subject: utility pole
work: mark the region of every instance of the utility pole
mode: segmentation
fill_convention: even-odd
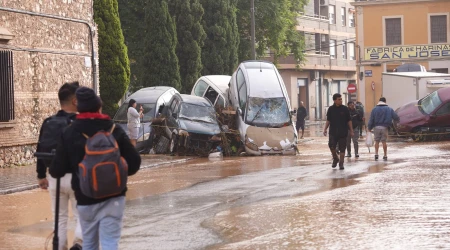
[[[255,42],[255,13],[254,0],[250,0],[251,2],[251,41],[252,59],[255,60],[256,60]]]

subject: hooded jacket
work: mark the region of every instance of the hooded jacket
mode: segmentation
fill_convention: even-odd
[[[50,167],[49,172],[53,178],[58,178],[62,177],[67,173],[73,173],[72,177],[71,186],[75,193],[76,200],[78,205],[91,205],[100,203],[111,198],[125,195],[127,188],[120,195],[99,199],[92,199],[82,194],[79,184],[78,164],[81,162],[85,155],[85,148],[86,138],[82,135],[83,133],[90,137],[101,130],[107,131],[111,129],[113,125],[112,120],[106,115],[98,113],[79,113],[75,121],[68,127],[64,131],[57,146],[55,158]],[[128,165],[128,176],[133,175],[139,170],[141,161],[140,155],[130,141],[124,130],[117,125],[112,133],[118,144],[121,155],[126,161]]]
[[[389,107],[386,103],[380,101],[377,105],[372,111],[370,117],[370,119],[368,125],[368,129],[371,130],[375,127],[378,126],[388,127],[392,125],[392,120],[394,120],[398,121],[399,119],[398,115],[395,113],[393,109]]]

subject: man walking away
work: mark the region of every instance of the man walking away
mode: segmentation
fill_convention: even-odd
[[[386,143],[388,135],[388,129],[392,124],[392,120],[398,121],[399,119],[398,115],[394,111],[393,109],[386,105],[386,98],[381,97],[376,107],[372,110],[369,121],[368,126],[369,132],[373,129],[375,144],[375,160],[378,160],[378,155],[379,143],[381,140],[383,147],[384,155],[382,160],[387,160],[387,145]]]
[[[329,134],[329,141],[328,145],[332,154],[333,160],[332,168],[336,167],[339,161],[339,169],[344,169],[344,165],[345,151],[348,132],[353,137],[354,133],[349,111],[347,107],[342,104],[342,98],[340,94],[336,93],[333,97],[334,104],[328,108],[327,115],[327,119],[323,133],[326,137],[328,127],[330,127]],[[337,144],[339,148],[339,158],[336,152],[336,148]]]
[[[365,125],[365,120],[364,107],[360,101],[357,101],[356,104],[356,109],[361,115],[361,122],[360,120],[358,127],[359,125],[359,136],[362,137],[362,134],[363,128]]]
[[[41,152],[48,151],[49,154],[51,149],[55,149],[60,135],[65,127],[68,126],[75,117],[77,111],[75,93],[79,86],[78,82],[66,83],[59,88],[58,95],[61,110],[58,111],[56,115],[46,118],[41,126],[37,148],[36,152]],[[58,249],[67,249],[68,245],[67,238],[67,228],[69,213],[68,215],[69,202],[72,207],[73,214],[77,222],[76,225],[75,236],[72,249],[81,249],[82,239],[82,234],[77,212],[75,196],[71,186],[72,174],[69,173],[60,180],[60,194],[58,217],[59,217],[58,226],[58,239],[59,237]],[[52,209],[53,214],[55,213],[56,193],[56,179],[51,177],[47,179],[46,172],[51,163],[38,157],[36,168],[39,187],[43,189],[48,189],[51,197]]]
[[[297,115],[296,126],[297,131],[299,131],[300,128],[302,130],[300,139],[303,139],[305,126],[305,119],[307,115],[307,111],[305,107],[303,101],[300,101],[300,105],[297,111]]]
[[[351,142],[353,141],[354,146],[355,158],[359,157],[358,151],[359,127],[361,120],[362,120],[361,115],[355,107],[355,105],[353,101],[349,101],[348,104],[349,111],[352,123],[354,134],[352,137],[349,132],[347,139],[347,157],[351,157]]]
[[[92,89],[81,86],[76,93],[78,114],[75,121],[64,131],[57,146],[55,158],[49,170],[50,174],[55,178],[62,177],[68,172],[72,172],[72,186],[78,203],[77,208],[79,214],[83,237],[83,250],[98,250],[100,244],[102,249],[117,250],[121,234],[122,222],[125,205],[126,181],[127,176],[135,174],[140,168],[141,159],[139,154],[131,143],[124,130],[118,126],[115,126],[109,116],[100,113],[102,102]]]

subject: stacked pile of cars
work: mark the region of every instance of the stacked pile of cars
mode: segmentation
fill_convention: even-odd
[[[146,113],[141,128],[142,137],[138,141],[138,147],[143,153],[153,148],[156,153],[189,154],[204,156],[217,151],[232,152],[237,155],[243,152],[252,155],[283,154],[297,154],[297,132],[293,123],[290,103],[284,83],[277,69],[272,63],[263,61],[246,61],[241,63],[232,76],[213,75],[199,77],[192,90],[191,95],[181,94],[172,88],[164,87],[155,87],[142,89],[130,96],[122,105],[114,118],[115,122],[123,126],[126,122],[126,112],[129,100],[134,99],[143,106]],[[231,114],[227,118],[233,120],[225,122],[216,116],[223,113]],[[153,98],[144,98],[152,91]],[[227,124],[233,123],[234,131]],[[232,147],[232,150],[224,150],[224,147]],[[156,112],[147,111],[146,107]],[[229,142],[236,138],[235,143]]]

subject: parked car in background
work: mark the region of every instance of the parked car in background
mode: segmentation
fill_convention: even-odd
[[[444,140],[450,138],[450,87],[441,88],[431,93],[417,101],[411,102],[402,106],[395,111],[398,115],[400,119],[398,122],[394,122],[394,128],[399,135],[410,136],[416,141],[433,140]]]
[[[190,95],[194,95],[207,98],[216,107],[224,107],[228,106],[228,95],[229,83],[232,76],[224,75],[206,75],[208,76],[203,76],[198,79],[194,85]]]
[[[194,153],[198,155],[205,156],[215,149],[221,142],[221,131],[217,122],[215,109],[210,101],[206,98],[192,95],[180,94],[175,94],[167,106],[163,110],[162,115],[165,119],[162,122],[166,135],[170,140],[169,149],[170,153]]]
[[[232,76],[229,92],[230,105],[236,110],[237,124],[238,129],[247,154],[255,155],[274,154],[296,154],[297,132],[292,122],[290,101],[283,81],[277,69],[272,63],[263,61],[246,61],[241,63]]]
[[[122,127],[127,132],[127,118],[128,104],[130,99],[136,100],[138,108],[142,105],[144,112],[144,116],[141,120],[141,126],[139,130],[139,136],[136,147],[141,152],[146,153],[153,147],[153,136],[151,124],[153,119],[157,116],[160,108],[168,104],[174,94],[180,93],[175,88],[164,86],[156,86],[154,87],[149,87],[138,90],[127,98],[124,103],[120,106],[113,119],[114,123]]]

